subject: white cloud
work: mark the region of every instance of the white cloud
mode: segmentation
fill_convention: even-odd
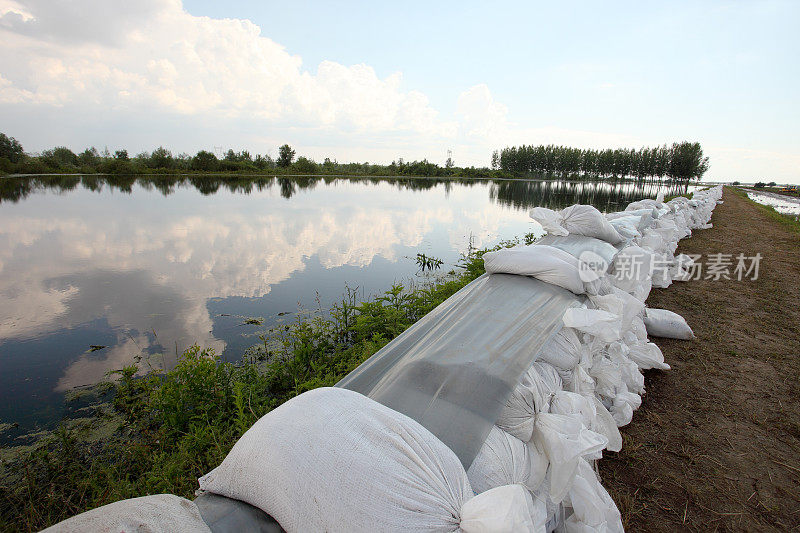
[[[461,93],[457,102],[457,113],[460,117],[463,130],[468,138],[473,137],[484,140],[495,140],[507,130],[509,126],[507,120],[508,108],[494,100],[487,85],[479,84]]]
[[[29,103],[60,106],[88,103],[110,110],[137,110],[187,114],[209,114],[224,118],[248,117],[314,127],[334,127],[342,131],[369,132],[406,131],[427,136],[452,135],[453,126],[439,119],[423,93],[404,90],[400,72],[380,79],[372,67],[363,64],[348,66],[324,60],[314,75],[303,69],[300,57],[288,53],[282,46],[261,35],[261,29],[250,21],[192,16],[184,11],[180,2],[108,2],[104,0],[84,0],[80,2],[29,0],[1,5],[0,25],[6,52],[0,60],[0,103],[11,104]]]
[[[135,153],[164,143],[177,152],[211,148],[215,143],[262,154],[266,148],[289,142],[305,155],[349,161],[389,162],[398,157],[444,162],[446,150],[453,149],[456,165],[488,165],[491,151],[508,145],[550,143],[597,148],[662,144],[675,139],[643,138],[640,132],[584,131],[558,128],[551,124],[520,123],[506,105],[495,99],[486,83],[454,91],[455,113],[445,116],[438,112],[425,93],[405,86],[401,71],[381,77],[370,64],[345,65],[329,60],[310,66],[262,33],[262,28],[248,20],[199,17],[186,13],[180,0],[0,0],[0,38],[4,44],[0,62],[0,113],[7,133],[18,137],[31,152],[63,144],[79,151],[89,145],[113,145]],[[790,153],[777,153],[762,170],[754,167],[733,147],[716,150],[709,175],[723,177],[745,167],[748,172],[796,176],[796,166]],[[589,86],[608,94],[619,90],[618,82],[608,83],[610,66],[590,63],[564,63],[554,72],[564,86]]]

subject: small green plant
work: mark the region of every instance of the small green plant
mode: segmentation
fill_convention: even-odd
[[[442,266],[444,262],[442,260],[435,257],[429,256],[423,253],[417,253],[416,262],[418,266],[422,272],[428,271],[437,270]]]

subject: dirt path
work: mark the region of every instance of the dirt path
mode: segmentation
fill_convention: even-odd
[[[655,339],[673,370],[665,372],[650,371],[646,377],[647,394],[632,423],[623,429],[624,447],[619,454],[609,454],[599,463],[603,482],[619,506],[628,531],[800,530],[800,235],[773,220],[761,207],[726,189],[723,203],[714,211],[712,229],[694,232],[694,236],[681,242],[678,251],[691,254],[719,253],[763,256],[758,281],[701,280],[674,284],[667,289],[654,289],[647,305],[674,310],[685,317],[698,337],[693,341]]]

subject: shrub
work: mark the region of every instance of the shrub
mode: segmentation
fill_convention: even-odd
[[[73,170],[79,164],[78,156],[68,148],[61,146],[42,152],[41,159],[45,164],[47,166],[56,170]]]
[[[216,171],[219,167],[219,161],[213,153],[207,151],[201,150],[192,158],[191,167],[192,170],[210,171]]]
[[[167,169],[173,167],[173,157],[171,152],[162,146],[160,146],[151,153],[149,157],[148,164],[151,168],[163,168]]]
[[[293,165],[293,169],[297,172],[303,174],[312,174],[316,173],[318,169],[318,165],[314,161],[302,156],[297,159],[297,160]]]

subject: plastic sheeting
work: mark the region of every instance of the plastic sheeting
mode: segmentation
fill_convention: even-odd
[[[530,367],[539,351],[562,326],[562,317],[566,309],[579,304],[578,298],[568,291],[529,277],[501,274],[481,276],[452,296],[371,357],[336,385],[363,394],[419,422],[453,450],[466,468],[470,466],[520,378]]]
[[[256,507],[241,501],[207,492],[197,497],[194,502],[202,518],[212,533],[238,533],[246,531],[256,533],[286,533],[275,519]]]

